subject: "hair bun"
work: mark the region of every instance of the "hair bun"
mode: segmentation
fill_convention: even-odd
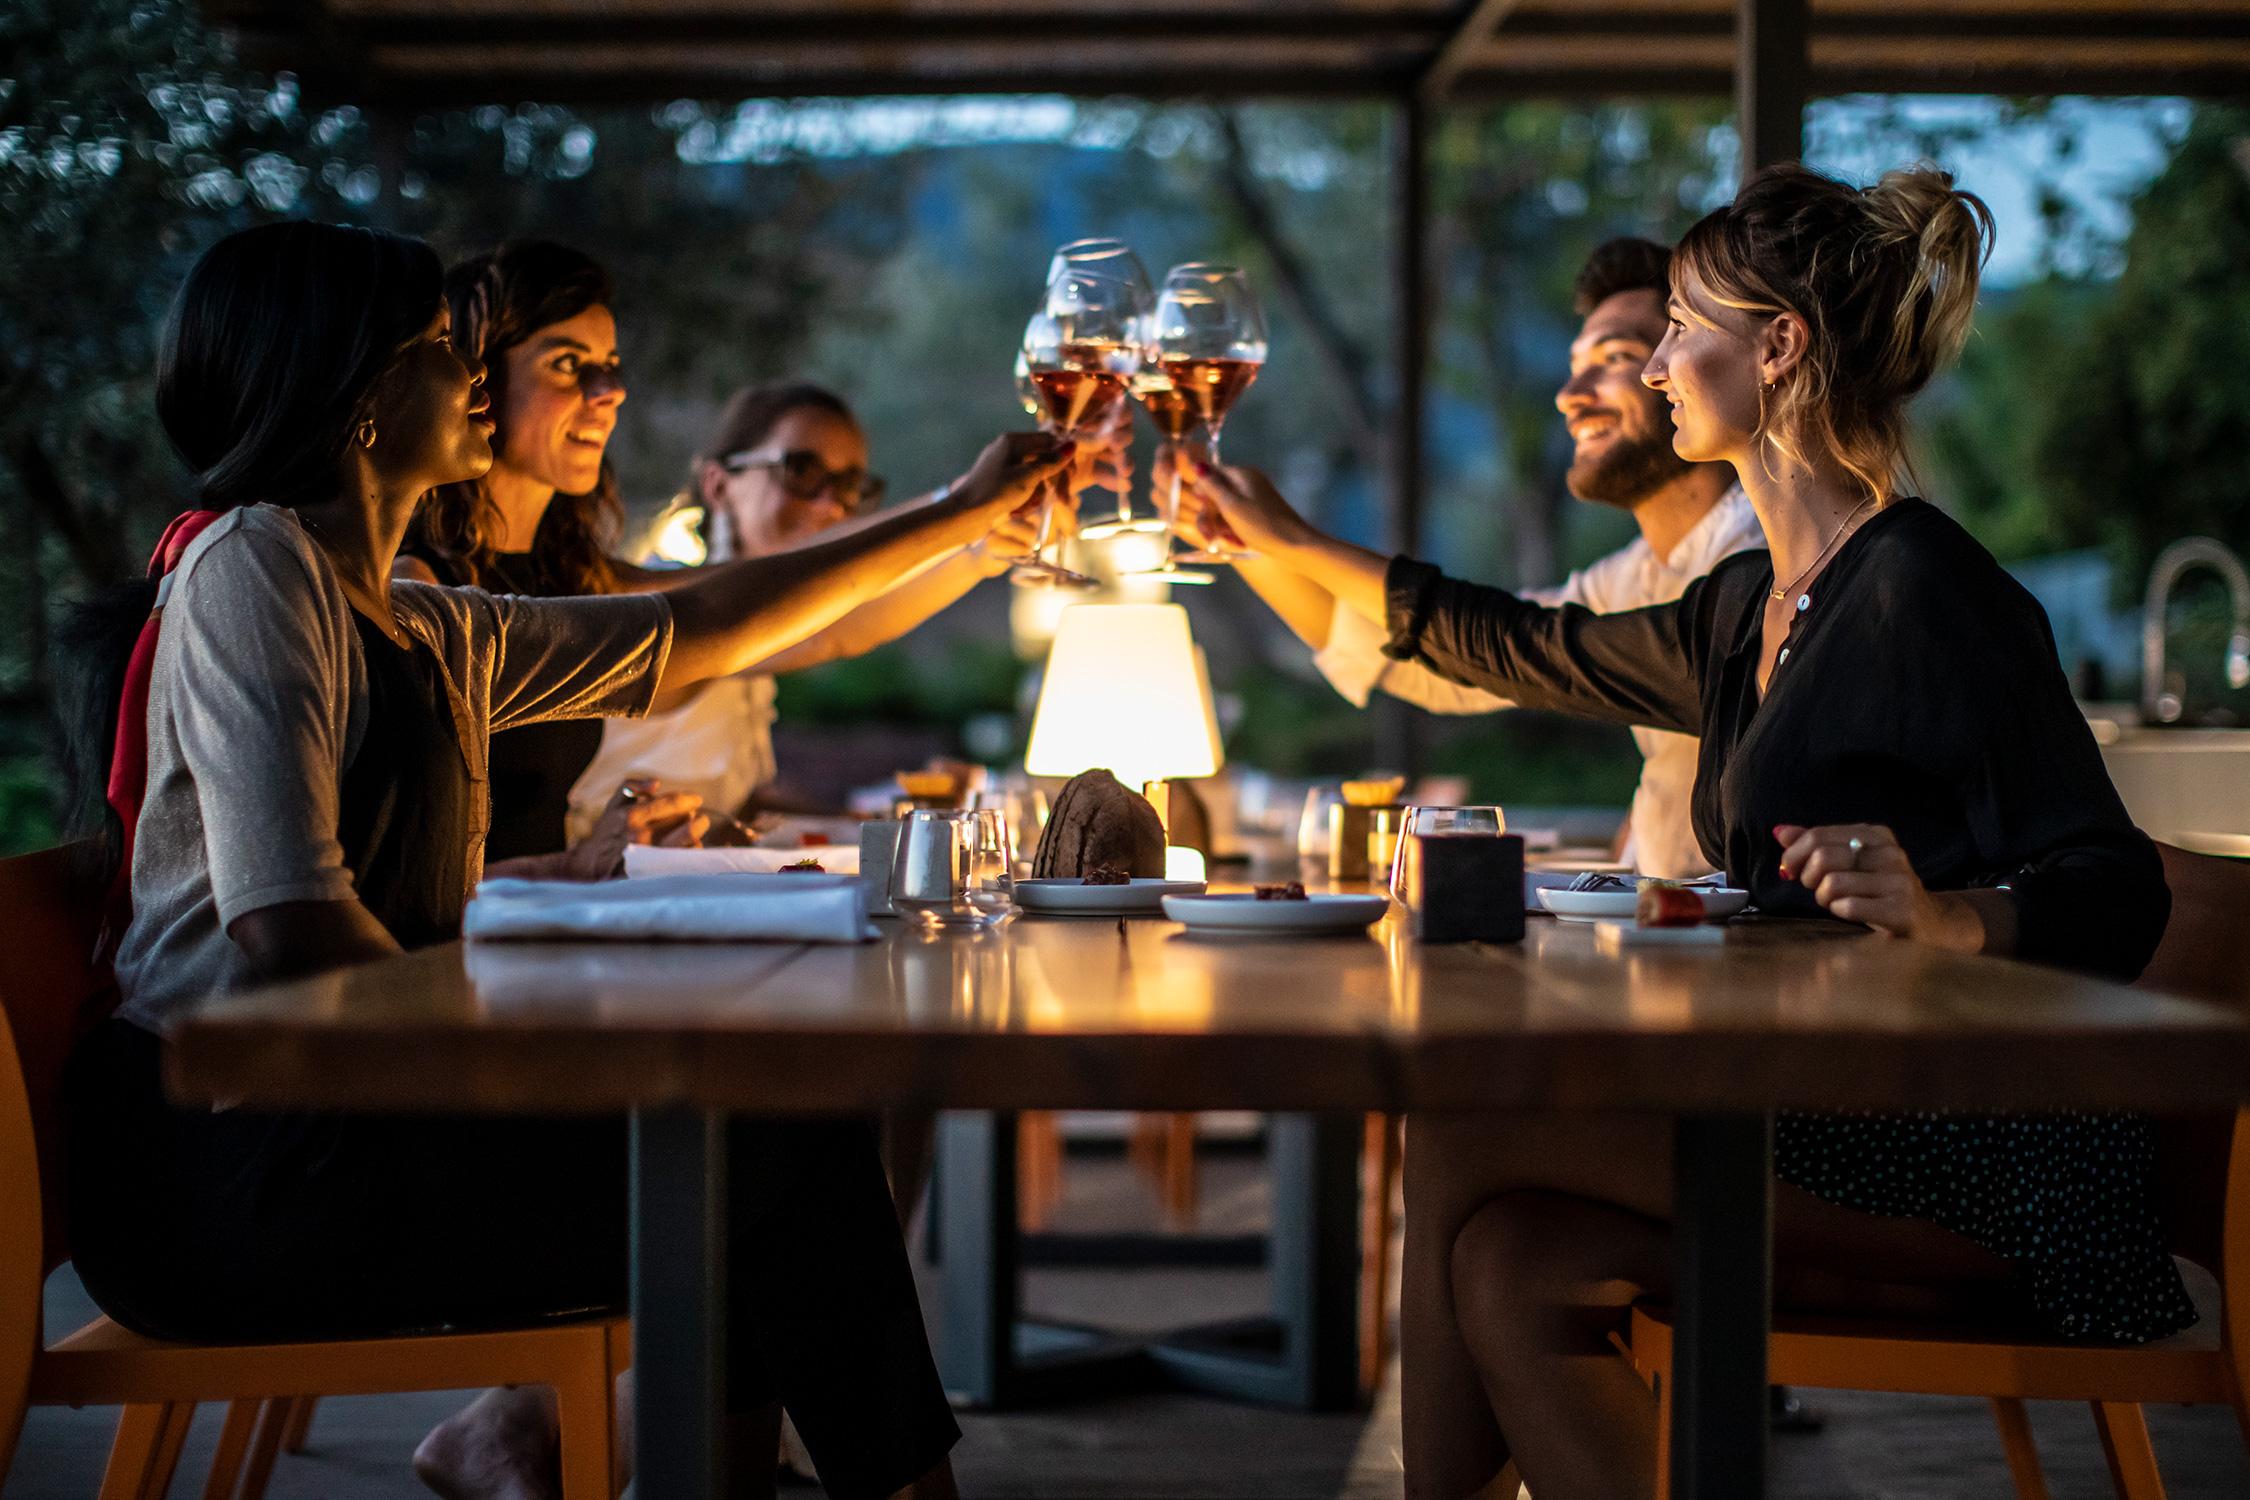
[[[1928,164],[1888,172],[1859,194],[1872,231],[1866,246],[1877,256],[1902,251],[1913,258],[1898,306],[1900,342],[1919,345],[1933,368],[1949,360],[1965,341],[1972,317],[1980,273],[1994,242],[1994,222],[1989,208],[1979,196],[1957,187],[1951,173]]]

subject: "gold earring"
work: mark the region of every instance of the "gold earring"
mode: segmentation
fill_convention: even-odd
[[[363,449],[372,449],[378,439],[378,431],[375,422],[371,418],[362,421],[356,432],[356,440]]]

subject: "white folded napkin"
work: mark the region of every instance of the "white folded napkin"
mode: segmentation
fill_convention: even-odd
[[[818,846],[809,848],[778,848],[765,846],[694,849],[639,845],[626,846],[624,866],[627,878],[722,873],[775,873],[786,865],[814,859],[829,875],[856,875],[860,873],[859,850],[855,844]]]
[[[864,895],[857,877],[826,875],[765,875],[734,873],[662,876],[593,884],[505,879],[483,881],[464,914],[463,933],[471,939],[560,939],[860,942],[877,936],[864,911]]]

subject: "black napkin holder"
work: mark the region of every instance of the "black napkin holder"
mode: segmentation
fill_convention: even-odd
[[[1415,848],[1406,868],[1409,929],[1414,940],[1429,943],[1520,942],[1525,934],[1524,883],[1524,845],[1521,836],[1484,833],[1440,832],[1413,835]]]

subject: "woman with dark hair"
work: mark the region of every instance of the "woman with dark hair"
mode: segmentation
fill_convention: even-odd
[[[675,588],[696,576],[677,570],[646,570],[612,556],[623,515],[606,452],[625,394],[611,286],[603,267],[579,251],[552,242],[524,240],[461,262],[446,272],[446,293],[463,346],[487,364],[496,428],[492,469],[477,479],[438,487],[416,519],[398,565],[398,576],[541,597]],[[602,744],[601,725],[588,722],[509,731],[493,744],[491,856],[508,863],[506,873],[594,878],[613,873],[626,841],[692,842],[699,835],[700,797],[680,790],[628,797],[614,781],[599,790],[589,833],[575,843],[567,838],[570,795]],[[1030,523],[1004,520],[973,558],[956,554],[796,647],[790,661],[760,670],[787,670],[871,648],[915,625],[987,574],[1030,548]],[[880,497],[829,482],[795,515],[776,518],[770,540],[789,546]],[[737,443],[714,455],[742,462],[758,457]],[[842,477],[865,486],[865,453]],[[777,487],[792,482],[784,464],[772,471]]]
[[[1525,704],[1700,735],[1693,817],[1705,853],[1769,913],[1842,919],[1899,939],[2130,978],[2150,959],[2170,906],[2156,850],[2128,819],[2070,694],[2040,607],[1956,522],[1901,490],[1905,405],[1963,343],[1992,226],[1983,204],[1933,169],[1892,173],[1864,190],[1791,165],[1761,171],[1676,248],[1666,333],[1642,378],[1667,396],[1679,456],[1734,466],[1771,547],[1725,560],[1674,604],[1612,615],[1548,608],[1322,537],[1251,469],[1199,471],[1198,492],[1248,547],[1300,569],[1389,622],[1388,653]],[[1449,1498],[1479,1492],[1512,1456],[1539,1500],[1651,1493],[1655,1402],[1605,1341],[1634,1297],[1669,1289],[1673,1145],[1664,1122],[1640,1117],[1410,1118],[1402,1321],[1407,1492]],[[1781,1114],[1776,1127],[1775,1237],[1780,1301],[2006,1306],[2059,1339],[2133,1343],[2169,1334],[2195,1319],[2158,1219],[2150,1122],[2116,1114]]]
[[[777,676],[865,653],[912,630],[984,581],[1006,572],[1033,540],[1028,521],[1019,533],[968,548],[940,562],[748,673],[706,685],[677,707],[642,720],[605,722],[600,750],[570,793],[572,827],[591,827],[616,787],[630,778],[652,777],[669,789],[695,794],[721,813],[740,813],[754,793],[761,808],[814,807],[773,786],[778,768],[771,739]],[[742,388],[732,396],[689,464],[684,488],[659,526],[692,528],[706,563],[773,555],[865,517],[884,498],[884,481],[870,471],[869,441],[845,399],[818,384],[788,382]]]
[[[489,735],[513,725],[644,711],[655,696],[767,659],[944,552],[975,542],[1069,462],[1069,448],[1033,434],[997,439],[943,500],[814,547],[712,570],[670,593],[540,600],[391,581],[391,566],[410,517],[432,486],[473,479],[489,466],[491,423],[479,363],[454,351],[437,259],[421,243],[362,230],[294,222],[231,235],[199,260],[173,305],[159,370],[158,409],[207,506],[166,539],[160,609],[147,615],[109,726],[117,752],[93,779],[109,786],[130,873],[114,958],[121,1006],[79,1049],[68,1077],[73,1253],[86,1287],[112,1317],[152,1335],[214,1340],[311,1337],[503,1323],[624,1301],[626,1152],[623,1122],[407,1119],[175,1109],[159,1085],[159,1033],[182,1006],[219,989],[373,958],[454,935],[483,861]],[[945,1454],[957,1434],[931,1361],[871,1131],[863,1125],[737,1125],[731,1142],[734,1371],[752,1478],[769,1472],[778,1402],[786,1403],[836,1495],[950,1494]],[[418,1455],[432,1484],[451,1496],[544,1495],[554,1455],[552,1410],[535,1391],[491,1393]]]

